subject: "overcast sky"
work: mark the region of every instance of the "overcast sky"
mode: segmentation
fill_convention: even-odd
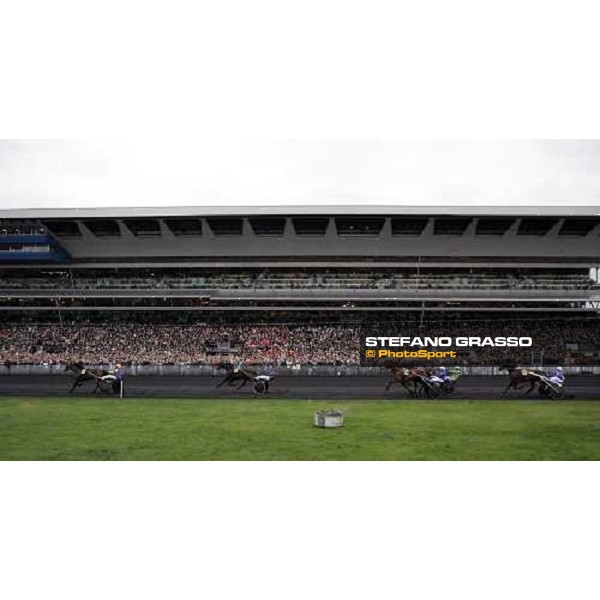
[[[0,209],[155,206],[347,204],[577,205],[600,206],[600,141],[590,141],[203,141],[174,142],[146,140],[141,142],[91,141],[0,141]]]

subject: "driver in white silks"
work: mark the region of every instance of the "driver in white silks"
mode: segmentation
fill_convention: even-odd
[[[277,369],[275,364],[268,365],[261,371],[262,372],[253,379],[256,381],[260,381],[264,382],[265,388],[265,393],[268,393],[269,389],[269,384],[278,374]]]
[[[121,364],[116,364],[114,369],[109,370],[108,374],[101,377],[100,379],[103,381],[121,381],[123,378],[123,369]]]
[[[551,375],[548,377],[549,381],[557,385],[563,386],[565,381],[565,377],[564,370],[562,367],[557,367],[555,372]]]
[[[114,391],[116,394],[119,390],[119,386],[123,380],[124,373],[123,368],[121,364],[116,364],[113,369],[109,370],[108,374],[100,377],[101,382],[111,383]]]

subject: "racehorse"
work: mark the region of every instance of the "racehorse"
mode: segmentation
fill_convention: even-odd
[[[428,369],[420,368],[409,368],[396,365],[391,361],[387,361],[384,365],[384,367],[390,370],[393,378],[386,385],[385,390],[388,391],[394,383],[400,383],[406,390],[411,398],[418,395],[418,385],[424,386],[423,381],[423,377],[429,377],[431,373]],[[408,386],[411,384],[413,385],[413,390]]]
[[[246,383],[253,381],[257,376],[257,372],[249,369],[242,369],[235,371],[232,364],[223,362],[218,365],[217,369],[226,371],[225,378],[215,387],[218,388],[226,383],[230,386],[238,381],[242,381],[236,389],[240,389],[246,385]]]
[[[102,369],[87,369],[81,361],[74,361],[70,360],[65,367],[65,371],[75,373],[76,375],[73,385],[68,393],[72,394],[76,387],[83,385],[84,382],[92,380],[96,381],[96,386],[93,391],[94,395],[100,389],[101,391],[101,377],[108,375],[109,371]]]
[[[545,377],[546,373],[542,370],[518,368],[515,364],[506,364],[500,367],[500,371],[505,370],[509,373],[510,380],[508,385],[502,394],[503,398],[510,389],[519,390],[519,385],[522,383],[530,383],[530,388],[522,395],[524,396],[529,395],[534,389],[536,384],[541,382],[540,376]]]

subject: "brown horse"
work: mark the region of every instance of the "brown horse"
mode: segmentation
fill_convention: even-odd
[[[530,383],[530,387],[526,391],[523,396],[530,394],[534,389],[536,385],[541,381],[540,376],[546,377],[546,373],[542,370],[519,368],[514,365],[503,365],[500,369],[500,371],[504,370],[508,371],[510,380],[508,385],[502,394],[503,398],[509,390],[513,389],[516,391],[520,389],[519,386],[523,383]]]
[[[394,383],[400,383],[406,390],[411,398],[418,395],[418,384],[422,382],[422,377],[429,377],[431,373],[430,370],[423,368],[409,368],[395,365],[390,360],[384,364],[384,367],[390,370],[392,377],[385,387],[385,391],[389,391],[391,387]],[[410,384],[412,384],[412,389],[410,388]]]
[[[218,369],[226,370],[225,378],[215,387],[218,388],[226,383],[230,386],[239,381],[241,382],[237,389],[240,389],[246,385],[249,381],[253,381],[257,374],[257,372],[249,369],[241,369],[235,372],[233,365],[229,363],[222,363],[217,366]]]
[[[65,367],[65,371],[75,373],[76,375],[74,382],[69,392],[71,394],[73,393],[76,387],[83,385],[84,382],[93,380],[96,382],[96,386],[93,391],[94,394],[101,390],[100,379],[102,377],[109,374],[109,371],[102,369],[87,369],[82,362],[70,360]]]

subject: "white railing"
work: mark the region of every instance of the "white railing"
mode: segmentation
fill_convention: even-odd
[[[341,366],[329,366],[325,365],[313,366],[302,365],[298,367],[278,368],[279,376],[348,377],[373,377],[389,375],[389,370],[379,367]],[[125,373],[130,376],[179,376],[183,377],[198,376],[223,377],[225,372],[209,365],[138,365],[125,368]],[[9,368],[1,364],[0,369],[0,376],[62,376],[73,375],[65,371],[64,365],[14,365]],[[507,377],[506,371],[500,371],[499,367],[485,366],[462,366],[461,370],[464,376],[486,377],[491,376]],[[564,367],[566,376],[600,376],[600,365],[592,366],[570,366]],[[110,365],[87,365],[91,367],[107,367]],[[543,369],[550,370],[554,367],[534,366]]]

